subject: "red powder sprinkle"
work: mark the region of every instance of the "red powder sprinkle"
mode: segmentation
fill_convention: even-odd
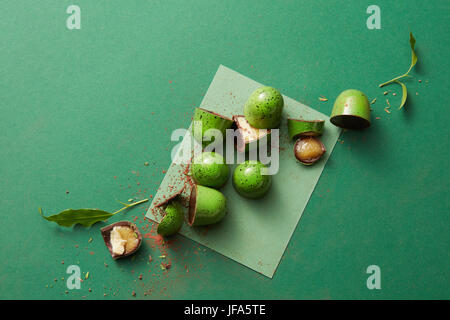
[[[90,255],[94,255],[94,252],[92,251],[89,252]]]
[[[170,80],[169,82],[171,85],[172,81],[172,80]]]
[[[155,243],[158,245],[162,245],[164,243],[164,239],[161,235],[157,234],[158,235],[153,235],[150,233],[146,233],[144,236],[144,238],[149,238],[154,239]]]

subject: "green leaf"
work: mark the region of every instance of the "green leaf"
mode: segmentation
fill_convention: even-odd
[[[407,89],[406,85],[399,81],[394,81],[397,83],[401,85],[402,87],[402,98],[401,103],[398,109],[404,108],[402,107],[405,105],[407,97]]]
[[[75,224],[80,224],[86,227],[89,227],[93,224],[97,222],[106,220],[114,214],[102,210],[94,209],[68,209],[64,210],[57,214],[46,217],[43,215],[41,207],[39,211],[42,217],[48,221],[52,221],[57,223],[58,225],[66,227],[70,227]]]
[[[415,45],[416,41],[412,33],[410,31],[410,36],[411,56],[411,62],[410,66],[408,70],[405,74],[401,75],[379,85],[379,87],[382,87],[388,84],[395,82],[400,79],[404,77],[408,77],[409,75],[409,73],[416,64],[418,60],[418,58],[415,52]]]
[[[410,44],[412,53],[410,70],[414,67],[417,62],[418,59],[416,54],[415,51],[415,43],[416,41],[412,33],[410,31]],[[409,73],[409,72],[410,71],[406,72]]]
[[[70,227],[74,225],[79,224],[85,227],[89,227],[97,222],[104,221],[108,219],[112,216],[124,210],[132,207],[141,203],[148,201],[148,199],[145,199],[132,204],[124,204],[125,206],[117,211],[113,213],[108,212],[103,210],[95,209],[68,209],[64,210],[57,214],[49,216],[48,217],[44,216],[41,208],[39,208],[39,213],[45,220],[54,222],[61,226]]]

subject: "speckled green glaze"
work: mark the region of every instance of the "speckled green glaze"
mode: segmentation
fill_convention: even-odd
[[[159,224],[157,228],[157,233],[163,236],[169,236],[174,234],[178,232],[181,227],[183,223],[184,214],[183,209],[181,205],[178,201],[171,201],[165,209],[165,215]]]
[[[211,132],[206,132],[210,129],[217,129],[222,133],[222,137],[225,138],[226,129],[230,129],[233,124],[233,120],[223,116],[207,110],[200,108],[196,108],[194,112],[193,123],[193,135],[196,140],[202,144],[203,148],[213,142],[215,138]],[[195,125],[196,121],[201,123],[201,130],[197,129]]]
[[[237,166],[233,174],[233,184],[237,192],[242,196],[248,198],[254,199],[263,197],[269,190],[272,182],[271,175],[261,175],[261,169],[266,167],[261,162],[257,161],[251,161],[247,160]]]
[[[322,134],[324,126],[325,120],[316,120],[310,121],[299,119],[291,119],[291,118],[287,120],[289,138],[293,139],[297,139],[301,136],[318,136]]]
[[[250,125],[256,128],[261,129],[265,128],[269,129],[276,128],[280,125],[284,103],[283,98],[279,91],[271,87],[260,87],[251,94],[244,107],[244,114]]]
[[[196,183],[200,185],[216,188],[220,188],[225,184],[228,179],[229,175],[229,169],[227,165],[223,156],[217,153],[213,152],[203,152],[198,158],[194,158],[191,167],[191,176]]]
[[[189,218],[188,222],[190,226],[202,226],[216,223],[223,219],[226,213],[226,198],[221,192],[215,189],[199,185],[194,185],[191,192],[189,207]]]
[[[331,116],[330,117],[330,122],[339,127],[350,129],[361,129],[369,127],[371,125],[370,114],[370,104],[366,95],[361,91],[353,89],[349,89],[342,92],[337,98],[334,104]]]

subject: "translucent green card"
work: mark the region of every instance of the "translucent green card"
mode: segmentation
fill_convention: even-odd
[[[227,183],[221,190],[227,198],[227,214],[221,222],[213,226],[192,228],[185,223],[179,233],[268,277],[272,278],[289,241],[295,229],[340,134],[340,130],[331,124],[327,116],[284,95],[284,114],[280,131],[279,172],[273,176],[272,186],[269,192],[262,200],[248,200],[238,195],[232,186],[231,175]],[[229,117],[243,114],[243,106],[250,94],[257,88],[263,85],[223,66],[220,66],[200,106],[206,109]],[[327,151],[321,160],[312,166],[305,166],[296,162],[293,152],[293,142],[288,138],[286,121],[288,117],[316,120],[321,119],[325,120],[325,128],[321,139]],[[173,163],[182,155],[178,151],[147,213],[148,218],[157,222],[161,220],[163,212],[155,206],[174,194],[186,180],[187,165]],[[181,197],[188,198],[190,190],[185,190]],[[231,173],[236,165],[230,165]],[[186,143],[188,139],[184,138],[182,144]]]

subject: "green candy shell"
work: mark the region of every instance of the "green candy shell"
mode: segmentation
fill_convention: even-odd
[[[229,168],[225,161],[224,157],[218,153],[212,152],[204,152],[196,159],[195,159],[191,166],[191,176],[196,183],[200,185],[216,188],[222,187],[227,181],[229,177]]]
[[[349,129],[361,129],[369,127],[371,125],[370,114],[370,104],[366,95],[361,91],[353,89],[349,89],[342,92],[335,101],[330,119],[331,123],[339,127]]]
[[[221,192],[215,189],[199,185],[194,185],[191,192],[189,207],[189,218],[188,222],[190,226],[203,226],[217,223],[222,220],[226,213],[226,198]]]
[[[169,236],[174,234],[179,231],[183,223],[184,214],[183,209],[181,205],[178,201],[171,201],[165,209],[165,215],[159,224],[157,228],[157,233],[163,236]]]
[[[210,132],[207,131],[210,129],[215,129],[219,130],[222,134],[222,138],[225,138],[226,130],[227,129],[231,128],[233,124],[233,120],[226,117],[210,111],[200,108],[196,108],[194,113],[193,122],[194,120],[192,129],[194,138],[199,142],[202,143],[203,148],[215,141],[215,137],[210,130]],[[201,123],[201,130],[195,126],[195,122]]]
[[[293,119],[289,118],[287,122],[288,128],[288,134],[291,139],[296,139],[301,136],[320,136],[323,132],[325,120],[313,120],[311,121],[299,119]]]
[[[248,198],[255,199],[263,197],[269,190],[271,186],[272,180],[270,175],[261,175],[261,169],[266,167],[261,162],[257,161],[251,161],[247,160],[237,166],[234,172],[233,177],[233,184],[237,192],[242,196]]]
[[[262,129],[269,129],[276,128],[280,125],[284,103],[283,98],[279,91],[271,87],[260,87],[251,94],[244,107],[244,114],[249,124],[255,128]]]

